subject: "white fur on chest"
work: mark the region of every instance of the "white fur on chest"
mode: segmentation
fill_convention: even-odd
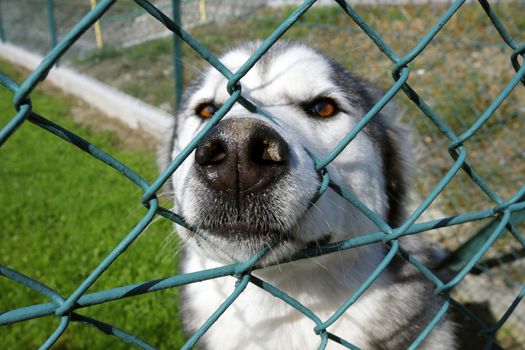
[[[314,332],[315,323],[310,319],[280,299],[250,283],[244,291],[219,319],[206,334],[204,340],[210,348],[231,349],[317,349],[322,338]],[[304,260],[255,272],[254,275],[284,291],[310,309],[323,321],[329,318],[352,294],[358,281],[362,280],[361,276],[340,276],[346,272],[342,270],[342,256],[334,254],[315,260]],[[198,329],[234,290],[236,279],[232,277],[224,277],[187,286],[184,310],[190,310],[191,328]],[[356,303],[335,323],[329,327],[329,331],[349,341],[363,349],[369,348],[366,333],[362,327],[367,325],[367,320],[377,312],[377,306],[382,304],[388,296],[379,288],[374,287]],[[208,259],[190,253],[185,268],[186,272],[219,266]],[[340,345],[330,341],[327,349],[343,349]],[[384,285],[389,277],[383,276],[380,281],[376,281],[376,285]]]

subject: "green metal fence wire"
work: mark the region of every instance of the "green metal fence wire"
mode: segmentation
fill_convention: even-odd
[[[2,5],[0,1],[0,41],[4,41],[6,40],[4,28],[2,17]]]
[[[53,134],[115,169],[143,191],[142,204],[148,209],[147,213],[124,238],[69,296],[64,296],[42,283],[0,264],[1,275],[48,298],[49,302],[10,310],[0,313],[0,326],[52,315],[60,318],[60,324],[42,345],[41,349],[48,349],[59,339],[71,322],[87,324],[143,349],[154,349],[151,345],[135,336],[104,322],[80,315],[75,310],[120,299],[225,276],[235,276],[237,280],[234,290],[202,326],[188,340],[182,349],[191,349],[202,336],[221,316],[250,283],[280,299],[314,322],[313,332],[319,336],[319,349],[324,349],[329,342],[336,342],[350,349],[358,349],[349,339],[343,339],[329,332],[329,327],[345,312],[352,312],[351,307],[389,264],[396,255],[401,255],[435,285],[435,293],[444,297],[441,309],[408,348],[417,348],[449,310],[450,306],[455,306],[476,323],[486,340],[486,349],[491,348],[495,342],[495,334],[504,324],[525,295],[525,284],[502,316],[494,325],[487,324],[451,296],[451,292],[476,266],[491,246],[507,231],[525,249],[525,238],[517,229],[517,224],[523,220],[525,208],[525,184],[508,198],[501,198],[469,161],[468,152],[469,141],[489,120],[515,87],[521,83],[525,86],[525,43],[516,42],[486,0],[479,0],[480,5],[505,44],[513,51],[510,58],[515,75],[491,103],[463,133],[456,135],[451,128],[410,84],[410,64],[420,55],[448,21],[464,6],[465,0],[456,0],[409,52],[395,52],[349,3],[343,0],[336,0],[337,5],[351,18],[391,62],[393,82],[386,93],[351,132],[328,154],[313,156],[317,169],[323,180],[315,200],[329,187],[351,203],[378,226],[379,232],[358,236],[348,240],[302,251],[291,257],[292,261],[331,253],[383,241],[390,251],[361,286],[332,316],[325,320],[321,319],[307,307],[274,286],[252,275],[255,265],[270,248],[260,252],[248,260],[208,270],[174,276],[96,292],[87,292],[104,272],[133,242],[156,216],[161,216],[185,226],[183,217],[159,205],[158,191],[211,128],[219,122],[235,103],[240,103],[251,111],[263,114],[259,108],[243,97],[239,81],[276,42],[289,29],[309,10],[316,0],[306,0],[263,41],[250,58],[235,72],[230,71],[204,46],[184,30],[181,26],[147,0],[135,0],[135,3],[164,25],[228,79],[227,89],[230,97],[195,138],[151,184],[137,172],[89,142],[35,112],[31,102],[31,93],[74,42],[114,5],[115,0],[102,0],[58,42],[26,80],[19,84],[0,72],[0,85],[13,92],[13,105],[16,113],[0,131],[1,147],[23,123],[30,122]],[[391,227],[378,215],[366,207],[353,194],[332,181],[327,166],[342,151],[394,96],[401,93],[405,94],[414,104],[448,140],[448,151],[453,163],[430,193],[400,227]],[[450,281],[444,282],[420,261],[403,251],[398,242],[400,237],[481,220],[490,219],[490,223],[463,245],[449,260],[456,273]],[[422,214],[459,173],[466,174],[493,204],[485,209],[418,223]]]
[[[57,33],[56,22],[54,14],[55,13],[54,8],[54,2],[51,0],[46,0],[46,10],[48,19],[48,23],[50,35],[51,45],[52,48],[56,46],[58,38],[57,37]]]

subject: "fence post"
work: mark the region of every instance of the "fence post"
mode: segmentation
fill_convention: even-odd
[[[200,18],[200,22],[206,22],[207,18],[206,9],[206,0],[199,0],[199,8]]]
[[[2,1],[0,0],[0,41],[5,42],[6,40],[6,38],[3,26],[2,13]]]
[[[173,36],[173,56],[174,78],[174,90],[175,98],[174,111],[179,107],[181,101],[183,88],[183,66],[182,45],[182,41],[180,37],[174,33]],[[176,23],[181,24],[181,11],[180,0],[172,0],[172,4],[173,20]]]
[[[48,24],[50,32],[51,44],[51,48],[55,47],[57,43],[57,35],[56,22],[54,14],[54,5],[53,0],[46,0],[46,7],[48,18]]]

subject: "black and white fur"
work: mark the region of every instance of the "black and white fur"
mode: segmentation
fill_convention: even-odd
[[[252,273],[291,295],[325,320],[343,304],[371,273],[386,254],[385,245],[375,244],[314,258],[283,264],[278,263],[300,249],[321,242],[336,242],[370,232],[377,232],[378,228],[358,210],[330,189],[309,209],[309,204],[320,184],[320,178],[306,149],[320,159],[327,155],[381,96],[379,91],[353,76],[342,67],[305,44],[279,41],[241,80],[243,96],[272,116],[271,121],[236,104],[219,124],[229,120],[247,118],[263,123],[281,136],[288,145],[289,155],[286,173],[262,192],[240,195],[240,200],[232,201],[220,191],[210,188],[198,173],[194,154],[187,158],[172,177],[174,211],[182,215],[194,231],[176,227],[185,244],[182,272],[191,272],[247,259],[272,242],[279,241],[259,264],[265,267]],[[363,349],[406,349],[434,317],[441,304],[432,287],[416,269],[396,257],[365,294],[336,322],[327,330]],[[369,208],[379,214],[393,227],[402,223],[406,206],[410,168],[406,131],[396,122],[393,107],[388,104],[327,168],[333,181],[352,192]],[[316,349],[321,339],[313,330],[315,324],[285,303],[251,284],[199,342],[199,349]],[[176,127],[169,143],[171,160],[177,156],[207,121],[196,115],[196,107],[204,101],[211,101],[219,107],[229,98],[226,79],[215,69],[209,67],[188,89],[176,118]],[[199,328],[234,289],[235,278],[227,277],[189,285],[183,289],[182,314],[187,330],[192,332]],[[427,337],[420,349],[456,349],[451,322],[445,318]],[[320,97],[329,98],[337,104],[338,112],[332,118],[320,119],[307,114],[302,106]],[[248,43],[226,53],[221,60],[233,73],[247,60],[259,43]],[[424,259],[426,248],[408,239],[404,247]],[[244,232],[242,227],[253,227],[260,233]],[[328,349],[343,348],[330,340]],[[231,235],[223,232],[229,228],[234,231]]]

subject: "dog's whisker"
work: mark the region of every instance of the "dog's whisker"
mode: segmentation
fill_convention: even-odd
[[[268,247],[269,251],[268,255],[273,258],[275,265],[277,265],[278,270],[281,271],[281,265],[279,259],[273,254],[273,248],[269,242],[265,241],[264,245]]]
[[[182,249],[183,245],[182,241],[177,239],[177,235],[174,229],[170,234],[168,234],[161,244],[161,252],[159,253],[161,261],[166,259],[175,255],[179,255]]]

